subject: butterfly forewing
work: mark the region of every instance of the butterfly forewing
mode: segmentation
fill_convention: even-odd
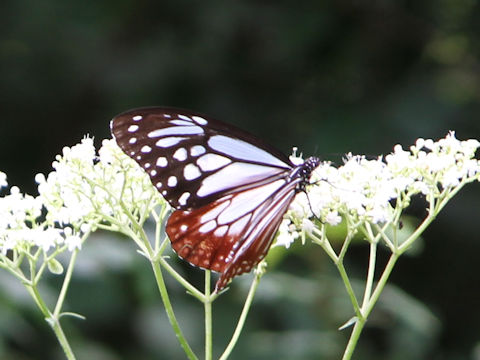
[[[283,217],[296,193],[304,190],[311,172],[321,161],[317,158],[308,158],[304,164],[295,166],[281,153],[250,134],[232,126],[186,110],[156,107],[130,110],[112,119],[111,128],[118,145],[146,171],[155,187],[175,209],[168,220],[166,230],[175,251],[182,257],[194,265],[222,273],[216,285],[216,291],[221,290],[234,276],[250,271],[266,254]]]
[[[286,156],[258,140],[253,136],[237,128],[189,111],[167,108],[145,108],[127,111],[112,120],[112,132],[118,144],[124,152],[138,162],[150,176],[152,183],[171,205],[178,209],[186,209],[195,208],[207,204],[234,189],[268,179],[291,169],[292,165]]]

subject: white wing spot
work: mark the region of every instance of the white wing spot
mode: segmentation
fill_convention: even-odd
[[[157,171],[156,170],[152,170],[150,173],[151,176],[156,176],[157,175]]]
[[[192,180],[197,178],[201,176],[201,173],[198,167],[193,164],[187,164],[184,168],[184,178],[187,180]]]
[[[162,187],[162,183],[161,182],[157,182],[156,185],[157,188],[161,188]]]
[[[216,221],[214,220],[212,220],[202,225],[198,230],[199,232],[204,233],[210,232],[212,230],[216,227]]]
[[[200,145],[195,145],[190,148],[190,155],[193,156],[198,156],[204,154],[206,151],[205,147],[204,147]]]
[[[180,231],[184,232],[185,231],[187,230],[188,226],[184,224],[183,223],[180,227]]]
[[[214,231],[214,235],[218,237],[222,237],[227,233],[228,227],[227,225],[224,225],[219,227]],[[221,261],[223,260],[223,256],[220,256],[219,259]]]
[[[137,115],[132,118],[134,121],[139,121],[143,119],[143,116],[139,115]]]
[[[171,115],[166,113],[164,115],[165,118],[171,118]]]
[[[167,191],[165,190],[163,190],[162,193],[163,196],[166,196],[167,195]]]
[[[170,123],[175,125],[184,126],[188,126],[192,125],[192,122],[190,121],[188,121],[176,119],[177,120],[171,120]]]
[[[141,152],[144,153],[150,153],[152,149],[150,146],[146,145],[145,145],[141,148]]]
[[[262,186],[256,187],[240,193],[232,198],[230,206],[218,216],[218,221],[220,225],[229,224],[238,219],[242,215],[251,213],[278,190],[285,184],[285,180],[281,179]]]
[[[245,227],[250,219],[252,215],[253,214],[248,214],[232,223],[229,228],[228,234],[232,236],[232,238],[236,235],[240,234],[241,232],[245,230]],[[234,250],[238,247],[240,243],[236,243],[232,249]]]
[[[188,192],[184,192],[180,197],[178,201],[179,204],[183,206],[187,204],[186,203],[189,197],[190,197],[190,193]]]
[[[174,176],[170,176],[167,183],[169,187],[175,187],[177,184],[177,178]]]
[[[156,162],[156,165],[159,167],[166,167],[168,164],[168,162],[166,158],[164,157],[159,157]]]
[[[217,217],[225,208],[229,206],[230,202],[231,201],[226,201],[215,207],[203,214],[200,220],[201,223],[205,223]]]
[[[137,155],[136,158],[138,161],[142,159],[142,156],[141,155]]]
[[[158,129],[149,132],[147,136],[150,138],[163,137],[175,135],[190,135],[203,134],[204,130],[200,127],[195,125],[189,126],[175,126]]]
[[[205,125],[209,122],[207,120],[201,117],[197,116],[192,116],[192,119],[196,122],[201,125]]]
[[[131,132],[136,132],[139,128],[139,126],[137,125],[130,125],[128,129],[127,130],[127,131],[133,133]]]
[[[177,144],[181,141],[187,139],[184,137],[167,137],[161,139],[156,142],[156,146],[165,148],[170,147]]]
[[[186,120],[191,120],[188,116],[180,114],[178,116],[179,119]]]
[[[144,168],[148,169],[149,168],[151,167],[151,164],[147,162],[147,163],[144,164]]]
[[[231,160],[223,156],[209,153],[204,155],[197,159],[197,163],[203,171],[210,171],[218,169],[231,162]]]
[[[232,188],[238,185],[243,185],[247,180],[252,183],[256,181],[259,181],[278,174],[284,171],[282,169],[247,163],[234,162],[208,176],[203,180],[199,189],[196,194],[197,196],[204,197],[217,191],[222,186],[220,184],[228,184],[228,188]],[[227,188],[227,185],[223,185],[223,189]]]
[[[178,149],[177,149],[173,156],[173,157],[179,161],[183,161],[187,159],[187,152],[185,148],[180,148]]]
[[[129,139],[129,144],[135,144],[137,142],[137,138],[135,137],[133,137]]]
[[[241,160],[252,161],[282,168],[291,168],[291,166],[268,152],[254,145],[242,140],[233,138],[223,135],[214,135],[208,139],[208,144],[212,149],[227,155]]]

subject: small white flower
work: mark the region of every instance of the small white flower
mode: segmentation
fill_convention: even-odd
[[[80,236],[76,235],[70,235],[65,237],[65,242],[69,251],[72,251],[76,249],[81,249],[81,245],[82,245]]]
[[[302,225],[301,227],[305,232],[310,233],[314,230],[315,226],[313,222],[308,219],[303,219],[302,221]]]
[[[38,229],[36,232],[34,241],[37,246],[42,248],[46,252],[52,248],[63,243],[65,239],[61,235],[61,229],[50,227],[44,230]]]
[[[283,246],[288,249],[295,239],[290,232],[290,227],[291,223],[289,219],[284,219],[280,225],[277,234],[275,241],[274,246]]]
[[[333,226],[335,226],[341,223],[342,219],[338,212],[330,211],[325,217],[325,221],[329,224]]]

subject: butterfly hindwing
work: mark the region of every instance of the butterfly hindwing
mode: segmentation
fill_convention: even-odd
[[[296,182],[287,183],[286,179],[279,179],[264,185],[233,193],[195,210],[178,210],[172,213],[167,223],[167,231],[173,247],[177,254],[194,265],[223,273],[216,285],[217,290],[222,289],[234,276],[250,271],[266,254],[284,214],[293,198]]]

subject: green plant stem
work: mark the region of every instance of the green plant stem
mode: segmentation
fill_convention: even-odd
[[[406,250],[408,250],[415,240],[418,239],[425,230],[435,218],[436,216],[432,211],[410,236],[398,247],[398,251],[397,252],[399,255],[403,254]]]
[[[371,241],[370,245],[369,266],[368,267],[367,281],[366,282],[362,307],[363,308],[365,307],[370,298],[373,285],[375,272],[376,262],[377,242]]]
[[[202,293],[192,285],[175,270],[164,258],[160,256],[158,260],[165,270],[178,282],[186,289],[188,293],[196,298],[200,301],[203,302],[205,301],[205,297],[203,293]]]
[[[341,276],[353,306],[357,317],[363,319],[363,315],[362,313],[352,286],[349,279],[348,274],[347,274],[342,261],[337,261],[336,264],[338,270]]]
[[[259,271],[255,276],[254,280],[253,280],[251,285],[243,308],[236,327],[231,339],[225,350],[219,359],[220,360],[225,360],[228,358],[236,344],[242,331],[244,325],[255,294],[262,275]]]
[[[76,358],[59,322],[59,318],[53,315],[49,310],[43,299],[39,293],[35,285],[30,287],[30,285],[26,287],[28,291],[44,316],[47,322],[54,332],[68,360],[75,360]]]
[[[164,280],[160,263],[162,253],[165,248],[163,245],[158,248],[159,241],[157,239],[160,235],[160,230],[157,224],[155,235],[155,250],[153,249],[141,224],[137,223],[134,217],[126,211],[127,215],[130,218],[133,229],[137,230],[137,233],[127,228],[122,230],[125,233],[131,237],[139,247],[143,255],[150,261],[159,292],[163,302],[167,316],[174,332],[182,348],[189,359],[198,359],[188,343],[182,331],[174,313],[173,309]]]
[[[361,333],[368,317],[379,298],[381,293],[386,285],[388,279],[399,256],[397,253],[393,253],[390,258],[379,280],[371,297],[362,307],[362,317],[358,318],[357,322],[355,324],[351,334],[345,351],[342,360],[350,360],[352,356]]]
[[[62,286],[54,311],[53,316],[57,319],[59,318],[61,310],[62,309],[66,294],[67,291],[70,283],[78,252],[78,250],[74,250],[71,254],[69,265],[66,272]]]
[[[211,288],[211,274],[210,270],[205,270],[205,284],[204,301],[205,323],[205,360],[212,360],[212,344],[213,340],[212,327],[212,309]]]
[[[68,360],[74,360],[76,359],[74,354],[65,335],[61,326],[58,318],[52,318],[52,319],[49,323],[53,330],[58,340],[61,345],[64,352]]]
[[[181,330],[177,320],[173,311],[172,305],[170,301],[163,277],[160,265],[158,261],[151,261],[152,267],[157,284],[169,321],[182,348],[189,359],[198,359],[189,345]]]

